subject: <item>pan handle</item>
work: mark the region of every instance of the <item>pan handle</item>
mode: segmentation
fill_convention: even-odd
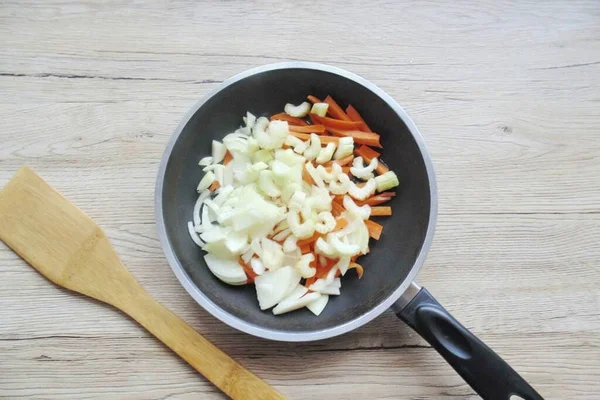
[[[427,341],[484,400],[512,400],[518,397],[510,397],[514,395],[527,400],[543,400],[542,396],[535,391],[522,377],[492,350],[461,324],[425,289],[413,283],[405,293],[392,307],[398,317],[406,323]]]

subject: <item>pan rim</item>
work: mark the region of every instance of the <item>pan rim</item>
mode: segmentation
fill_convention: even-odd
[[[226,324],[245,333],[271,340],[293,342],[304,342],[324,339],[344,334],[369,322],[391,307],[402,295],[415,279],[423,265],[432,243],[437,217],[438,203],[436,179],[433,164],[422,135],[412,120],[400,105],[379,87],[360,76],[337,67],[318,63],[294,61],[269,64],[247,70],[233,76],[212,89],[193,105],[184,116],[169,139],[159,166],[155,188],[155,218],[158,236],[164,253],[169,264],[180,283],[192,298],[209,313]],[[355,82],[370,90],[388,104],[405,123],[417,144],[426,168],[429,181],[430,197],[430,212],[426,235],[416,260],[406,278],[387,298],[365,313],[347,322],[328,328],[305,332],[298,332],[270,329],[252,323],[231,314],[207,297],[192,281],[176,256],[166,231],[162,198],[167,165],[173,149],[184,128],[195,113],[211,98],[229,86],[250,76],[279,69],[304,69],[317,70],[338,75]]]

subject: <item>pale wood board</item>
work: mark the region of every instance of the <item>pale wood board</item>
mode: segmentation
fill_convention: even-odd
[[[189,106],[218,83],[247,68],[281,60],[305,60],[329,63],[355,72],[376,83],[401,103],[424,134],[437,170],[440,200],[439,223],[433,247],[419,279],[453,314],[503,356],[548,399],[597,399],[600,395],[600,10],[598,1],[440,2],[283,2],[279,1],[233,2],[15,2],[0,2],[0,187],[25,163],[101,224],[126,265],[148,292],[229,354],[292,399],[338,398],[343,399],[471,399],[478,398],[430,347],[388,312],[357,331],[323,342],[296,344],[268,342],[235,331],[209,315],[184,292],[165,261],[156,236],[153,211],[153,191],[159,158],[170,135]],[[0,398],[219,399],[224,395],[135,323],[108,307],[52,285],[0,243]]]

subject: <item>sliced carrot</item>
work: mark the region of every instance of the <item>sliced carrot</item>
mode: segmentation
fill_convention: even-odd
[[[359,279],[362,278],[362,277],[364,273],[364,268],[359,264],[355,262],[351,262],[348,269],[356,269],[358,276]]]
[[[343,205],[335,201],[333,201],[332,204],[332,215],[334,216],[338,216],[343,212],[345,211]]]
[[[392,211],[391,207],[387,206],[379,206],[375,207],[371,207],[371,216],[390,216],[392,215]]]
[[[270,120],[280,120],[287,121],[290,125],[304,126],[308,125],[308,123],[300,118],[294,117],[284,113],[280,113],[274,115],[270,117]]]
[[[238,259],[238,263],[241,265],[244,270],[244,271],[248,277],[248,281],[251,282],[253,282],[256,277],[258,276],[249,265],[246,264],[241,257]]]
[[[353,137],[354,141],[359,144],[363,144],[375,147],[381,148],[382,146],[380,142],[380,135],[376,133],[370,132],[365,132],[357,130],[342,130],[328,127],[328,131],[336,136],[347,137]]]
[[[304,181],[311,185],[315,185],[315,183],[312,177],[308,171],[307,170],[305,165],[303,168],[302,175],[302,177]]]
[[[338,259],[327,259],[327,262],[325,266],[319,266],[315,275],[318,278],[322,278],[326,277],[329,272],[335,265],[338,261]]]
[[[301,247],[305,245],[308,245],[314,242],[323,235],[315,231],[315,233],[309,238],[308,238],[297,241],[297,246]]]
[[[307,278],[304,286],[307,288],[308,288],[315,282],[317,278],[314,276],[310,278]]]
[[[351,119],[347,116],[343,110],[332,97],[328,95],[325,99],[324,102],[328,104],[329,106],[327,112],[330,115],[334,118],[347,121],[351,121]]]
[[[223,164],[226,165],[227,165],[232,161],[233,157],[231,153],[227,149],[224,159]]]
[[[336,231],[342,229],[348,225],[348,220],[345,218],[338,218],[336,221],[336,225],[333,231]]]
[[[333,128],[347,130],[356,130],[361,128],[361,122],[348,121],[331,118],[325,117],[321,117],[315,114],[310,114],[310,117],[313,122],[324,125],[327,128]]]
[[[322,125],[310,125],[302,126],[290,125],[289,128],[290,132],[303,133],[325,133],[325,127]]]
[[[326,167],[331,166],[335,163],[339,164],[340,166],[344,166],[352,162],[354,158],[354,155],[351,154],[351,155],[345,157],[337,160],[333,160],[326,163],[325,164]]]
[[[355,201],[356,204],[360,206],[365,205],[374,206],[385,203],[386,202],[391,200],[393,196],[386,196],[382,194],[380,194],[371,197],[363,201]]]
[[[355,122],[359,122],[361,124],[359,128],[361,130],[365,132],[372,132],[372,131],[368,126],[362,117],[354,107],[350,104],[346,109],[346,113],[351,120]]]
[[[220,187],[220,185],[218,181],[216,179],[211,185],[209,188],[210,191],[213,192]]]
[[[322,135],[318,135],[320,140],[322,144],[326,144],[333,143],[337,145],[339,142],[339,137],[328,136]],[[290,131],[290,134],[300,139],[305,141],[310,139],[311,135],[307,133],[300,133],[292,131]]]
[[[306,245],[298,246],[300,249],[302,254],[306,254],[311,252],[311,245],[309,244],[304,244]]]
[[[310,102],[314,104],[315,103],[321,103],[322,101],[316,97],[312,95],[308,95],[307,98]]]
[[[366,163],[370,163],[373,158],[378,158],[381,154],[366,145],[362,145],[355,149],[354,153],[358,156],[362,157]],[[377,173],[381,175],[387,172],[389,172],[389,168],[378,159],[378,165],[376,169]]]
[[[373,221],[369,220],[365,220],[365,223],[369,232],[370,237],[375,238],[373,239],[379,240],[380,237],[383,229],[383,226]]]
[[[373,149],[365,145],[361,145],[360,147],[355,148],[355,154],[362,157],[366,160],[364,161],[370,162],[371,159],[380,157],[381,155],[380,153]]]

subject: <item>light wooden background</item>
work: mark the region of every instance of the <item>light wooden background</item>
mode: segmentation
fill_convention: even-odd
[[[600,389],[600,4],[596,1],[474,1],[470,2],[260,1],[163,2],[47,1],[38,3],[0,0],[0,187],[23,163],[32,167],[103,226],[125,262],[150,293],[250,369],[293,399],[470,399],[478,398],[437,354],[389,312],[357,331],[326,341],[304,344],[274,343],[234,331],[206,313],[182,289],[166,263],[156,237],[153,210],[153,190],[159,159],[170,135],[187,109],[203,94],[228,77],[247,68],[283,60],[308,60],[332,64],[360,74],[386,90],[405,107],[425,136],[438,172],[440,202],[439,223],[432,250],[419,280],[466,325],[503,356],[548,399],[599,399]],[[72,399],[221,399],[223,395],[129,319],[114,310],[52,286],[0,242],[0,398]]]

